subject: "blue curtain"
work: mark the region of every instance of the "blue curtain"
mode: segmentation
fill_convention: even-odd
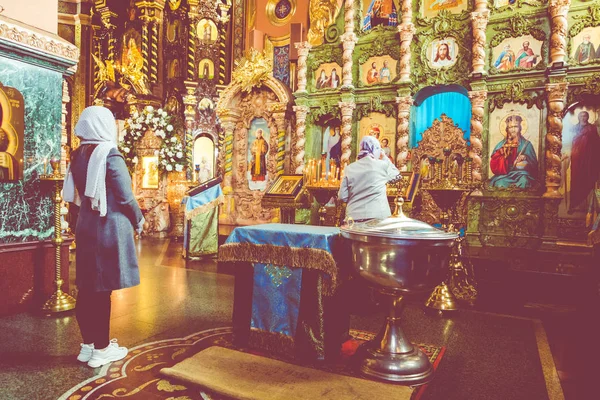
[[[412,148],[417,147],[418,142],[422,139],[422,135],[425,130],[431,127],[433,123],[436,119],[440,119],[442,113],[446,115],[453,120],[456,125],[464,132],[463,138],[468,142],[470,137],[471,104],[466,92],[462,94],[463,88],[461,92],[453,91],[445,91],[431,95],[423,99],[423,93],[420,92],[415,99],[415,106],[411,107],[410,124],[410,135],[409,146]]]

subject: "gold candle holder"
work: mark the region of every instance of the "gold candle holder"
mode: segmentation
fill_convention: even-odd
[[[55,291],[42,307],[43,312],[57,313],[74,309],[76,305],[76,300],[68,294],[62,291],[62,285],[64,282],[61,275],[61,246],[64,241],[62,236],[61,227],[61,205],[62,201],[61,190],[61,183],[64,179],[64,175],[60,174],[59,168],[60,164],[60,160],[54,159],[50,161],[53,172],[51,175],[43,175],[40,180],[54,182],[54,195],[53,199],[54,207],[54,238],[51,240],[55,248]]]
[[[434,202],[440,209],[440,219],[443,230],[457,232],[457,227],[453,225],[453,216],[456,212],[457,207],[463,197],[472,187],[472,158],[459,155],[452,155],[450,149],[443,149],[444,160],[429,156],[430,164],[434,166],[433,177],[423,188],[430,194]],[[450,258],[448,276],[432,293],[426,303],[427,307],[442,311],[455,310],[459,308],[459,302],[473,305],[477,297],[476,283],[473,275],[463,263],[462,245],[464,238],[459,237],[453,247]],[[450,166],[453,159],[457,165],[456,171]]]

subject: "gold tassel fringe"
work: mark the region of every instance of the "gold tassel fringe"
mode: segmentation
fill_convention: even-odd
[[[329,275],[331,279],[329,283],[326,279],[323,283],[324,294],[327,296],[333,295],[338,283],[338,269],[332,254],[322,249],[302,248],[296,248],[283,246],[269,245],[271,244],[262,245],[247,243],[226,243],[219,247],[218,261],[230,261],[234,262],[239,261],[265,263],[270,263],[277,266],[284,266],[319,270]]]
[[[250,331],[248,343],[249,347],[265,350],[278,354],[294,357],[295,351],[295,346],[294,339],[291,337],[281,333],[265,331],[260,329],[252,328]]]

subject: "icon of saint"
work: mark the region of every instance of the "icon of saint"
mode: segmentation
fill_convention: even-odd
[[[263,136],[263,130],[259,128],[255,132],[256,137],[251,146],[251,178],[252,181],[264,181],[266,178],[267,169],[266,164],[266,155],[268,151],[269,147],[266,141]]]
[[[526,189],[532,187],[537,180],[538,170],[538,163],[534,148],[530,141],[522,136],[523,124],[523,120],[521,116],[517,115],[511,115],[506,118],[506,137],[497,144],[492,152],[490,163],[490,168],[494,176],[490,182],[490,186],[503,188],[514,187]]]
[[[18,179],[19,175],[18,163],[14,155],[8,152],[9,142],[9,138],[7,132],[0,128],[0,181],[7,181],[14,180]]]
[[[388,65],[388,60],[384,60],[383,62],[383,66],[380,71],[379,76],[380,82],[383,83],[390,83],[391,81],[391,72]]]
[[[515,65],[515,53],[511,48],[510,44],[506,44],[503,50],[495,61],[494,65],[498,70],[503,71],[509,71],[513,69]]]
[[[450,49],[449,44],[445,42],[441,42],[437,47],[436,53],[433,60],[432,65],[439,67],[444,67],[453,65],[454,61],[450,53]]]
[[[598,157],[600,154],[600,138],[597,127],[589,122],[590,116],[588,111],[580,111],[578,114],[578,123],[574,128],[575,134],[572,141],[570,156],[570,187],[568,201],[568,212],[573,213],[577,207],[582,205],[588,198],[600,176],[600,160]]]
[[[588,33],[583,36],[583,41],[579,45],[576,50],[574,57],[577,62],[582,63],[592,60],[596,58],[596,54],[594,46],[591,42],[591,37]],[[600,50],[600,45],[599,48]]]

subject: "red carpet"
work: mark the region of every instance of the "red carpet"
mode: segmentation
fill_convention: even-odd
[[[130,349],[130,353],[125,359],[103,367],[99,374],[77,385],[61,396],[58,400],[109,399],[156,400],[160,399],[179,400],[220,400],[224,398],[205,393],[197,387],[187,387],[177,382],[166,379],[158,374],[162,368],[171,367],[186,358],[213,345],[235,348],[231,343],[232,329],[228,327],[202,331],[185,338],[164,340],[141,345]],[[368,332],[351,330],[352,339],[344,343],[341,364],[322,368],[327,371],[356,376],[348,364],[350,357],[364,341],[372,339],[374,335]],[[446,349],[427,345],[419,345],[428,356],[436,370]],[[411,400],[418,400],[426,388],[426,384],[415,391]]]

